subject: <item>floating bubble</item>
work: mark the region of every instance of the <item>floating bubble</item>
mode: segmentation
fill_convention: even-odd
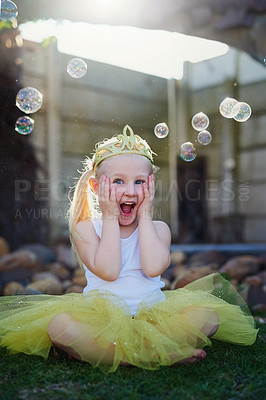
[[[195,114],[192,119],[192,126],[195,130],[200,131],[204,130],[205,129],[209,126],[209,119],[207,115],[202,112]]]
[[[212,138],[212,136],[210,132],[206,130],[204,130],[200,132],[199,133],[197,137],[198,142],[203,145],[207,145],[211,142]]]
[[[239,106],[240,106],[238,114],[234,117],[234,121],[235,120],[239,122],[243,122],[247,121],[250,117],[252,112],[251,108],[248,103],[243,102],[239,102]]]
[[[15,126],[15,130],[19,133],[23,135],[27,135],[31,133],[33,131],[34,127],[34,120],[31,118],[27,116],[22,116],[17,119]]]
[[[169,133],[169,129],[167,125],[168,124],[163,123],[159,123],[155,126],[154,130],[154,134],[159,138],[163,138],[167,137],[167,136]]]
[[[240,108],[239,103],[236,99],[227,97],[220,103],[219,110],[222,116],[226,118],[234,118],[238,113]]]
[[[186,142],[181,145],[179,152],[180,157],[185,161],[189,162],[194,160],[197,157],[196,148],[194,144],[190,142]]]
[[[18,14],[18,10],[16,4],[11,1],[7,0],[3,1],[1,1],[0,18],[1,19],[5,21],[11,21],[16,18]]]
[[[16,105],[19,109],[27,114],[28,114],[36,112],[41,108],[43,99],[43,95],[36,89],[31,87],[28,87],[21,89],[18,93],[16,97]]]
[[[87,65],[82,59],[78,58],[72,58],[74,59],[70,60],[67,66],[67,71],[70,76],[77,79],[82,77],[86,74],[87,70]]]

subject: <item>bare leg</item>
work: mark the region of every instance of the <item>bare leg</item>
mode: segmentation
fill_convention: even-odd
[[[200,331],[208,337],[210,337],[214,335],[218,329],[219,325],[219,318],[217,314],[214,310],[203,310],[196,308],[190,308],[185,310],[183,314],[184,314],[190,324],[196,326],[194,327],[200,329]],[[206,320],[208,321],[203,323],[203,321],[207,321]]]
[[[68,314],[62,313],[51,320],[48,327],[48,335],[55,346],[60,348],[65,351],[71,356],[79,360],[83,360],[88,362],[95,363],[101,358],[101,363],[112,364],[114,356],[114,345],[111,343],[107,350],[100,346],[96,339],[89,336],[86,332],[84,324],[75,320]]]
[[[209,338],[215,334],[218,329],[219,325],[219,320],[218,316],[216,312],[212,310],[200,310],[196,308],[187,309],[184,313],[191,325],[195,325],[195,329],[200,327],[200,331],[204,334]],[[182,360],[176,364],[188,363],[192,363],[200,361],[207,357],[205,350],[201,349],[195,349],[192,356]],[[206,320],[206,316],[209,321],[206,323],[202,324],[202,320]],[[200,346],[200,337],[197,342],[197,346]]]
[[[112,344],[106,349],[99,345],[96,339],[89,336],[86,332],[85,325],[82,323],[75,320],[68,314],[62,313],[51,320],[48,327],[48,335],[55,346],[60,348],[70,355],[71,357],[91,363],[95,363],[101,358],[101,363],[112,364],[114,358],[115,346]],[[203,313],[209,312],[209,322],[204,325],[201,330],[207,337],[214,334],[218,327],[218,315],[213,311],[208,311],[202,311]],[[193,363],[206,358],[206,352],[201,349],[194,349],[191,356],[177,363]],[[192,309],[186,311],[186,315],[190,321],[197,326],[202,316],[198,310]],[[121,362],[120,365],[131,365],[126,362]]]

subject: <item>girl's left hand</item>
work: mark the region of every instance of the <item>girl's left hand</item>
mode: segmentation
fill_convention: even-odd
[[[143,193],[143,200],[139,206],[137,212],[137,214],[139,218],[144,217],[151,216],[151,212],[153,204],[155,193],[155,178],[153,174],[150,174],[148,178],[148,185],[145,181],[142,185]]]

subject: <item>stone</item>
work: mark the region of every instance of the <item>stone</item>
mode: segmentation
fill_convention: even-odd
[[[28,250],[18,250],[6,255],[0,258],[0,273],[3,272],[18,268],[30,269],[31,270],[36,268],[40,266],[40,259],[32,252]]]
[[[249,289],[247,295],[247,302],[248,306],[252,308],[257,305],[259,304],[263,304],[266,305],[266,292],[261,288],[257,286],[251,285],[250,284]]]
[[[228,277],[234,279],[238,280],[236,281],[241,281],[249,274],[249,270],[248,265],[239,261],[235,259],[231,259],[219,270],[220,274],[225,274],[226,279]]]
[[[6,296],[10,296],[17,295],[24,287],[21,283],[14,281],[10,281],[12,282],[7,283],[4,288],[3,291],[3,295]]]
[[[195,281],[196,280],[206,276],[212,274],[213,272],[212,268],[208,266],[201,266],[203,267],[193,268],[189,269],[183,276],[177,278],[171,285],[171,289],[173,290],[184,287],[188,284]]]
[[[61,262],[63,264],[68,268],[71,269],[75,269],[77,265],[77,263],[73,261],[72,249],[71,246],[63,245],[65,244],[59,244],[61,245],[57,245],[55,251],[56,251],[56,255],[57,261]]]
[[[55,279],[53,278],[57,279],[57,277],[52,273],[48,271],[39,271],[41,272],[34,273],[32,276],[32,282],[33,282],[49,279]]]
[[[62,286],[60,282],[57,278],[53,277],[54,278],[50,277],[47,278],[42,280],[38,280],[28,285],[27,284],[27,289],[32,289],[37,290],[45,294],[58,295],[62,294],[63,290]]]
[[[183,264],[185,262],[186,258],[186,256],[184,252],[178,251],[172,251],[170,257],[171,255],[171,263],[175,265]]]
[[[68,280],[64,280],[62,283],[62,287],[64,293],[71,285],[72,287],[72,281],[70,279],[66,279]]]
[[[16,268],[9,271],[1,272],[0,273],[0,285],[4,286],[11,281],[15,281],[19,282],[23,285],[27,285],[31,280],[32,271],[31,270],[27,270],[23,268]]]
[[[259,258],[254,256],[240,256],[238,257],[234,257],[229,260],[220,268],[219,272],[228,274],[231,278],[236,279],[240,281],[246,277],[247,275],[254,274],[258,272],[260,268],[261,262]]]
[[[71,274],[70,275],[70,271],[61,263],[59,262],[56,262],[46,265],[46,270],[52,273],[58,277],[59,279],[63,281],[69,279]]]
[[[262,261],[259,257],[254,256],[250,255],[246,255],[242,256],[238,256],[237,259],[242,262],[248,265],[249,269],[249,274],[256,274],[261,268],[263,266]]]
[[[232,278],[237,280],[239,281],[241,280],[248,275],[249,271],[249,269],[248,265],[236,259],[230,259],[219,271],[220,273],[225,274],[226,274]]]
[[[73,273],[72,282],[73,285],[75,285],[79,286],[83,288],[87,285],[87,281],[85,276],[85,272],[84,270],[80,268],[76,268]]]
[[[83,287],[83,288],[87,285],[87,281],[85,275],[85,273],[82,277],[82,275],[78,276],[74,276],[72,280],[73,284],[73,285],[77,285]]]
[[[261,280],[260,276],[256,275],[250,275],[252,276],[248,276],[244,279],[243,283],[250,285],[258,286],[262,286],[262,278]]]
[[[225,263],[225,259],[224,255],[220,252],[216,250],[209,250],[202,252],[196,253],[190,257],[189,262],[190,266],[200,266],[210,264],[215,264],[219,267],[223,265]]]
[[[37,256],[33,253],[27,250],[18,250],[8,254],[0,258],[0,285],[4,286],[11,281],[16,281],[21,283],[25,285],[30,281],[33,271],[38,271],[41,265],[40,261]]]
[[[0,237],[0,257],[4,256],[9,253],[10,249],[9,248],[8,242],[2,237]]]
[[[188,272],[188,268],[184,265],[178,265],[173,267],[173,274],[175,279],[178,278],[182,277],[183,276]]]
[[[56,260],[56,256],[54,251],[50,248],[41,244],[35,243],[31,243],[33,244],[26,244],[20,247],[19,250],[24,250],[29,251],[37,256],[40,261],[42,265],[49,263],[55,262]]]
[[[262,253],[264,254],[261,254],[259,258],[261,262],[262,266],[262,269],[265,270],[266,268],[266,253]]]
[[[67,294],[68,293],[83,293],[83,290],[84,288],[78,285],[73,285],[71,286],[67,289],[65,293]]]
[[[80,276],[85,274],[85,272],[83,268],[79,268],[80,267],[76,268],[73,272],[73,275],[76,276]]]
[[[258,276],[260,277],[262,281],[262,285],[266,285],[266,271],[263,271],[259,273]]]

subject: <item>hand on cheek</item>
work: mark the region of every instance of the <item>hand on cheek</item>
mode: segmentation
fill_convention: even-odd
[[[153,174],[150,174],[149,177],[149,195],[153,202],[154,199],[155,193],[155,178]]]
[[[99,186],[99,205],[103,215],[103,217],[112,218],[118,218],[119,212],[119,208],[116,199],[116,186],[110,184],[110,180],[107,176],[103,175],[100,179]]]
[[[151,211],[153,204],[155,189],[155,178],[153,174],[150,174],[148,178],[148,183],[144,182],[142,186],[143,192],[143,200],[140,205],[138,209],[138,216],[140,217],[151,216]]]

